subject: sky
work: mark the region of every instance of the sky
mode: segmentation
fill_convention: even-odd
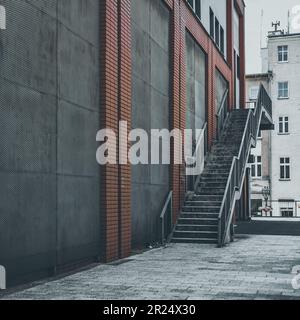
[[[268,31],[273,30],[271,23],[277,20],[281,21],[280,29],[287,29],[288,21],[288,11],[294,7],[300,5],[300,0],[245,0],[246,8],[246,70],[247,74],[261,72],[260,42],[264,48],[266,45],[266,37]]]

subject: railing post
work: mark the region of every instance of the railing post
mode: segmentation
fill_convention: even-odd
[[[160,220],[162,220],[162,244],[163,246],[165,241],[164,234],[164,217]]]

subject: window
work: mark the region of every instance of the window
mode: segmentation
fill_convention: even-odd
[[[199,19],[201,19],[201,0],[189,0],[186,2],[188,2],[190,6],[193,10]]]
[[[290,171],[290,158],[280,158],[280,179],[283,180],[290,180],[291,176]]]
[[[217,46],[220,47],[220,26],[219,22],[217,18],[215,18],[215,41]]]
[[[251,87],[249,90],[249,99],[252,100],[257,100],[259,91],[259,87],[257,86],[253,86],[255,87]]]
[[[210,7],[210,35],[213,39],[215,34],[214,29],[215,20],[214,17],[214,13]]]
[[[288,134],[289,132],[289,117],[279,117],[279,134]]]
[[[201,0],[195,0],[195,12],[197,16],[201,19]]]
[[[287,82],[279,82],[278,85],[278,98],[280,99],[284,99],[289,98],[289,83]]]
[[[251,155],[250,158],[249,162],[251,165],[251,174],[252,178],[261,178],[262,176],[262,158],[261,156],[257,156]]]
[[[224,42],[225,44],[224,40],[225,42],[224,37],[225,39],[224,28],[223,30],[222,26],[220,26],[220,49],[223,54],[224,54]]]
[[[278,62],[288,62],[288,46],[284,45],[286,46],[278,46]]]

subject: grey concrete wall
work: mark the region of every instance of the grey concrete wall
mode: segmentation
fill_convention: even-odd
[[[206,56],[202,49],[195,41],[187,31],[186,36],[186,64],[187,86],[186,127],[189,129],[201,129],[206,121]]]
[[[149,132],[151,128],[156,129],[169,128],[169,82],[170,78],[169,65],[169,31],[170,15],[168,10],[161,0],[132,0],[132,37],[133,41],[132,52],[133,74],[133,83],[132,124],[133,128],[141,128]],[[159,216],[170,188],[169,183],[169,166],[157,165],[148,166],[144,165],[132,166],[132,243],[134,248],[143,247],[149,244],[160,240],[161,234],[160,220]]]
[[[96,145],[95,136],[99,126],[99,11],[99,0],[7,0],[2,2],[7,10],[7,30],[0,32],[0,264],[6,266],[9,284],[21,281],[23,277],[53,269],[55,265],[59,266],[100,255],[99,248],[100,227],[99,188],[99,170],[95,158]]]

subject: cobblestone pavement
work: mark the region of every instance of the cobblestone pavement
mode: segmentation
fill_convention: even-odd
[[[210,245],[184,244],[172,244],[166,248],[156,249],[130,258],[114,265],[99,265],[92,269],[81,272],[56,281],[48,282],[26,290],[3,297],[7,299],[116,299],[120,300],[139,299],[153,299],[157,300],[172,299],[294,299],[300,299],[300,291],[293,290],[291,282],[294,276],[291,272],[293,267],[300,264],[300,237],[284,236],[256,236],[243,236],[226,248],[220,249]]]

